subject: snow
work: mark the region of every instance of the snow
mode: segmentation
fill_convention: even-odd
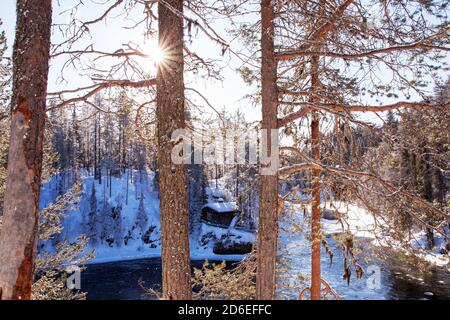
[[[133,229],[140,199],[141,191],[144,196],[144,204],[148,219],[145,228],[154,226],[155,230],[152,235],[150,240],[155,242],[155,248],[150,247],[150,245],[144,243],[142,239],[143,231],[133,230],[133,238],[125,245],[123,241],[118,244],[110,245],[102,240],[95,244],[90,243],[86,251],[95,250],[95,258],[88,263],[96,263],[141,258],[156,257],[161,255],[159,229],[160,231],[159,212],[159,200],[157,194],[151,190],[149,181],[153,176],[153,172],[140,179],[138,171],[133,172],[136,181],[128,184],[128,200],[126,204],[126,193],[127,175],[125,174],[120,177],[112,177],[111,197],[109,194],[109,187],[106,186],[106,179],[103,179],[102,184],[94,180],[92,176],[82,176],[83,194],[80,201],[77,205],[78,209],[67,212],[67,216],[63,221],[64,228],[61,236],[68,239],[70,242],[74,242],[79,235],[86,233],[86,229],[85,225],[90,207],[90,197],[93,184],[96,190],[97,212],[101,211],[104,204],[108,203],[110,207],[116,207],[122,204],[122,210],[121,223],[124,236]],[[57,195],[57,190],[58,180],[61,180],[61,176],[54,177],[41,188],[40,207],[43,208],[55,199]],[[44,244],[47,250],[52,251],[52,242]]]
[[[209,202],[202,208],[209,208],[219,213],[226,213],[238,211],[239,209],[235,202]]]
[[[198,239],[192,239],[191,244],[191,259],[196,260],[202,260],[206,259],[211,260],[240,261],[246,256],[242,254],[220,255],[213,253],[213,247],[216,240],[220,240],[224,237],[231,237],[235,243],[254,243],[256,238],[253,233],[233,228],[221,228],[212,226],[202,223]]]
[[[404,276],[414,280],[419,283],[424,283],[424,278],[414,278],[413,271],[405,274],[397,274],[395,269],[389,270],[384,263],[376,258],[373,251],[383,246],[378,236],[380,231],[372,214],[355,204],[340,203],[336,201],[335,208],[345,217],[344,230],[340,221],[321,219],[321,227],[329,247],[333,253],[333,261],[330,266],[330,260],[323,247],[321,249],[321,268],[322,276],[343,299],[392,299],[390,278],[394,272],[396,278]],[[300,205],[286,205],[280,225],[280,234],[279,239],[280,245],[279,262],[284,270],[282,278],[292,289],[285,289],[281,287],[277,294],[279,298],[298,299],[298,287],[305,287],[305,282],[300,283],[299,279],[307,278],[310,274],[311,249],[310,242],[307,238],[309,234],[309,223],[308,218],[311,207],[307,207],[306,218]],[[345,230],[350,231],[355,237],[355,244],[358,261],[365,272],[361,280],[356,278],[353,267],[350,284],[342,279],[344,264],[340,246],[335,237]],[[436,237],[436,248],[432,251],[425,251],[426,235],[422,230],[413,235],[416,240],[411,246],[417,250],[416,254],[424,260],[440,267],[447,266],[450,272],[449,254],[439,254],[439,247],[444,245],[444,239]],[[380,273],[379,286],[371,285],[373,278],[373,271]],[[393,249],[407,253],[399,245]],[[310,283],[308,278],[306,284]]]
[[[321,263],[321,268],[322,278],[326,280],[342,299],[365,299],[376,300],[385,299],[384,292],[384,288],[376,288],[372,289],[367,284],[368,278],[365,274],[362,279],[357,280],[353,272],[349,285],[342,277],[344,268],[340,248],[331,235],[337,232],[337,227],[322,218],[322,224],[327,224],[331,226],[325,231],[328,244],[334,254],[331,266],[329,258],[322,248]],[[284,262],[286,264],[288,277],[286,281],[294,288],[304,287],[306,283],[300,284],[297,279],[304,277],[308,277],[310,273],[310,263],[311,259],[310,248],[310,242],[306,238],[304,233],[295,233],[288,231],[292,226],[292,222],[281,222],[282,230],[280,234],[280,241],[284,248],[283,252]],[[291,299],[298,299],[298,291],[287,290],[281,289],[278,293],[279,297]],[[294,219],[296,223],[302,225],[304,221],[301,215],[297,215]],[[363,260],[362,265],[365,270],[368,267]]]
[[[372,239],[372,245],[379,247],[387,246],[388,240],[390,245],[408,255],[408,251],[403,249],[401,244],[392,239],[381,236],[381,230],[382,222],[378,221],[378,226],[375,222],[374,216],[369,212],[363,208],[355,204],[335,202],[334,207],[327,206],[326,209],[336,209],[345,216],[344,229],[350,231],[355,237],[362,238]],[[450,254],[441,254],[440,250],[445,246],[445,239],[441,236],[435,236],[435,248],[432,250],[426,250],[427,237],[424,230],[416,230],[412,235],[410,244],[416,255],[426,261],[432,264],[440,267],[450,265]],[[336,220],[328,220],[322,219],[322,229],[325,234],[335,234],[343,231],[342,224]]]
[[[214,202],[215,202],[221,199],[226,202],[232,198],[231,194],[226,189],[224,186],[225,183],[223,177],[222,179],[218,179],[217,183],[217,187],[214,185],[216,184],[215,180],[209,182],[209,187],[206,187],[205,189],[208,199],[207,203]]]
[[[431,250],[427,250],[427,238],[425,230],[419,230],[412,233],[411,247],[412,247],[416,256],[429,263],[441,267],[447,267],[448,271],[450,271],[450,254],[442,254],[441,249],[445,247],[446,242],[443,236],[434,236],[435,247]],[[396,244],[395,241],[391,240],[398,248],[400,250],[406,255],[410,255],[410,252],[403,249],[400,244]],[[385,243],[381,240],[377,240],[373,243],[378,246],[383,246]]]
[[[158,194],[152,190],[154,173],[150,172],[141,174],[137,171],[133,171],[133,184],[128,180],[128,202],[126,203],[127,174],[117,177],[112,177],[111,197],[104,178],[101,184],[86,173],[82,173],[81,179],[83,187],[83,194],[75,209],[67,212],[67,217],[63,219],[64,230],[58,239],[66,238],[73,243],[79,235],[86,233],[86,226],[87,214],[90,209],[90,201],[92,186],[94,185],[96,190],[97,210],[100,211],[106,202],[111,207],[117,207],[120,203],[122,206],[122,215],[121,220],[124,236],[132,229],[135,222],[140,200],[141,192],[144,197],[144,205],[148,219],[145,228],[155,227],[150,238],[151,243],[147,244],[142,240],[143,232],[136,230],[132,231],[132,238],[125,244],[122,240],[120,245],[110,245],[104,241],[99,241],[95,244],[90,243],[85,252],[95,249],[95,258],[88,262],[90,264],[161,257],[159,203]],[[214,240],[202,245],[199,240],[204,234],[212,232],[214,239],[219,239],[228,232],[236,241],[249,242],[254,242],[254,234],[232,228],[226,229],[203,225],[199,235],[192,233],[190,241],[190,254],[192,260],[220,260],[235,261],[243,259],[245,255],[219,255],[213,253]],[[63,185],[64,190],[70,188],[71,177],[67,173],[65,179],[60,176],[54,176],[41,187],[40,208],[44,208],[55,200],[58,195],[58,186]],[[208,205],[220,212],[233,211],[238,207],[234,202],[213,203],[211,200]],[[54,241],[49,241],[43,244],[46,251],[54,252]],[[218,189],[212,193],[226,199],[230,199],[225,191]]]
[[[199,234],[204,235],[210,233],[212,234],[218,239],[225,235],[230,234],[240,239],[239,243],[240,242],[254,242],[255,240],[255,236],[253,233],[242,230],[231,228],[220,228],[208,225],[203,223],[201,227],[201,233]]]
[[[303,288],[310,283],[308,278],[305,283],[298,279],[304,279],[310,275],[311,245],[307,237],[309,233],[309,223],[303,215],[303,210],[297,205],[288,205],[283,215],[280,225],[280,232],[279,239],[281,252],[279,265],[286,269],[284,273],[283,282],[296,289],[286,289],[281,286],[277,293],[279,299],[298,299],[299,292],[298,288]],[[329,283],[342,299],[359,299],[378,300],[386,298],[384,292],[386,288],[372,288],[368,283],[369,277],[366,273],[362,279],[357,280],[353,269],[349,285],[342,277],[344,268],[341,253],[341,249],[333,236],[342,232],[342,225],[337,221],[332,221],[321,219],[322,230],[325,234],[328,245],[334,254],[332,263],[330,266],[330,259],[322,247],[321,264],[321,268],[322,278]],[[367,213],[356,206],[349,205],[347,210],[347,206],[341,205],[337,206],[339,212],[346,212],[349,223],[349,229],[360,235],[369,236],[368,230],[371,228],[371,220],[367,215]],[[359,261],[365,271],[369,266],[363,258]]]
[[[161,257],[161,250],[158,194],[152,189],[154,173],[150,172],[139,176],[139,172],[133,172],[133,183],[128,182],[128,204],[126,200],[127,176],[113,177],[111,197],[105,184],[106,178],[101,185],[90,176],[83,174],[82,181],[84,191],[80,201],[72,211],[67,212],[67,217],[63,220],[64,228],[62,236],[73,242],[81,234],[85,232],[86,212],[89,212],[92,185],[96,187],[96,199],[99,212],[106,201],[111,208],[122,204],[122,224],[124,236],[133,229],[142,193],[147,219],[146,228],[154,226],[149,238],[150,242],[145,243],[142,238],[142,231],[134,230],[131,237],[127,243],[115,244],[110,245],[104,241],[89,245],[87,251],[95,248],[95,258],[88,263],[101,263],[118,261]],[[321,219],[321,225],[329,246],[334,254],[332,265],[327,255],[322,248],[322,276],[343,299],[387,299],[389,288],[384,281],[381,286],[371,289],[369,283],[371,274],[367,272],[372,267],[379,268],[376,264],[372,266],[370,257],[359,255],[359,262],[366,272],[361,280],[356,279],[354,270],[349,284],[342,279],[343,263],[340,247],[334,236],[343,232],[342,225],[339,221]],[[308,239],[309,222],[303,215],[303,209],[298,205],[288,205],[281,216],[279,241],[280,245],[279,260],[285,269],[283,280],[298,289],[300,276],[308,276],[310,272],[310,243]],[[236,243],[255,243],[256,238],[255,234],[234,227],[233,222],[229,228],[219,228],[202,223],[198,232],[190,235],[190,255],[192,260],[237,261],[245,258],[244,254],[219,255],[213,253],[214,244],[221,239],[230,239]],[[338,202],[333,208],[325,207],[329,209],[337,209],[345,218],[344,228],[354,234],[358,240],[356,246],[363,245],[365,254],[367,247],[384,245],[376,237],[378,231],[373,216],[358,205]],[[439,248],[443,243],[442,239],[437,238],[437,248],[432,252],[423,250],[426,238],[424,232],[413,235],[416,240],[413,244],[425,260],[441,265],[448,265],[449,255],[438,254]],[[51,179],[41,188],[40,209],[57,199],[58,187],[63,181],[60,175]],[[235,206],[230,196],[220,189],[208,188],[207,193],[209,197],[207,205],[217,206],[221,210],[225,210],[226,206]],[[279,298],[298,298],[298,291],[280,289],[277,294]],[[44,243],[44,248],[52,252],[55,240]],[[215,204],[213,199],[222,198],[229,201]],[[69,183],[65,183],[65,189],[70,188]],[[218,197],[212,197],[212,193]]]
[[[216,188],[215,184],[216,184],[215,180],[211,180],[209,183],[209,187],[206,187],[205,192],[206,190],[207,199],[206,203],[203,208],[209,208],[219,213],[227,213],[232,212],[240,210],[235,201],[232,201],[232,197],[230,193],[225,189],[224,184],[224,179],[218,179]]]
[[[230,230],[234,229],[239,221],[240,217],[239,216],[235,216],[232,220],[229,227]]]
[[[334,207],[326,206],[327,209],[336,210],[344,216],[345,221],[343,226],[338,220],[328,220],[322,219],[322,230],[327,234],[341,233],[343,231],[343,227],[357,237],[368,238],[375,238],[375,220],[372,214],[360,207],[354,204],[335,202]]]

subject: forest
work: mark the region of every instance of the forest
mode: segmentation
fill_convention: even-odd
[[[1,0],[0,19],[0,300],[450,300],[450,53],[450,0],[101,0]]]

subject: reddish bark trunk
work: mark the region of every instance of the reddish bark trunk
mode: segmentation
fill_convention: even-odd
[[[320,169],[313,169],[311,178],[312,180],[312,194],[311,227],[312,245],[311,268],[311,300],[320,300],[321,276],[320,254],[321,246],[321,228],[320,221],[321,217],[320,208]],[[315,113],[311,124],[312,156],[314,160],[320,161],[320,139],[319,116]]]
[[[160,46],[165,53],[165,61],[158,66],[157,85],[157,119],[158,141],[158,162],[160,189],[160,207],[162,242],[163,298],[171,300],[191,299],[192,295],[190,266],[188,212],[188,203],[186,166],[172,163],[171,154],[174,144],[171,138],[173,132],[177,129],[185,128],[185,105],[183,72],[184,68],[183,55],[183,0],[168,0],[163,3],[159,3],[158,9],[159,21],[159,40]]]
[[[321,266],[320,261],[321,239],[321,230],[320,195],[320,169],[313,169],[311,172],[312,193],[311,226],[311,297],[312,300],[320,300],[321,296],[320,292],[321,286]],[[315,111],[312,115],[311,130],[311,138],[312,158],[316,161],[320,162],[320,115]],[[320,84],[318,77],[318,57],[313,57],[311,62],[312,66],[312,77],[311,84],[313,93],[317,90]],[[312,98],[313,101],[317,102],[315,98]]]
[[[276,269],[277,243],[278,237],[278,174],[271,175],[260,175],[260,195],[259,218],[258,243],[257,299],[265,300],[274,299],[275,295],[276,283],[275,279]],[[275,58],[274,45],[274,9],[271,0],[263,0],[261,3],[262,33],[261,37],[262,51],[262,129],[267,129],[268,141],[267,145],[270,149],[271,143],[271,130],[277,129],[277,66]],[[270,150],[271,154],[275,150]]]
[[[10,141],[4,211],[2,231],[0,235],[0,285],[1,299],[30,299],[33,276],[34,260],[38,222],[38,206],[42,165],[42,152],[44,132],[47,84],[50,40],[51,17],[52,11],[51,0],[18,0],[17,5],[17,25],[13,56],[13,87]]]

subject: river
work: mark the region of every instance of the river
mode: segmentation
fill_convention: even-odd
[[[450,299],[450,271],[433,267],[424,272],[417,268],[409,267],[404,264],[395,262],[395,257],[391,260],[380,264],[381,276],[381,287],[368,291],[365,278],[359,280],[353,279],[349,285],[342,279],[337,262],[336,271],[332,269],[334,276],[326,278],[344,299],[421,299],[425,298],[440,299]],[[160,289],[161,283],[161,260],[159,258],[145,259],[87,265],[87,269],[83,271],[81,280],[82,290],[88,293],[87,300],[129,299],[131,300],[151,299],[144,288]],[[192,265],[199,268],[204,261],[193,261]],[[324,267],[324,274],[327,275],[328,271]],[[288,297],[295,299],[295,294]],[[426,292],[432,292],[432,296]]]

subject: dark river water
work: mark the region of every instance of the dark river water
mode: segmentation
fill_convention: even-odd
[[[420,268],[413,263],[406,263],[400,259],[396,259],[396,255],[392,255],[387,261],[380,263],[383,274],[382,282],[387,289],[386,296],[387,299],[411,299],[450,300],[450,271],[446,268],[438,267],[424,268]]]
[[[160,292],[161,290],[162,276],[161,261],[160,257],[147,259],[134,260],[97,264],[91,264],[86,266],[87,269],[82,271],[81,276],[81,290],[87,292],[87,300],[133,300],[152,299],[156,298],[149,292],[148,288]],[[202,267],[204,261],[192,261],[192,269]],[[234,262],[228,262],[227,265],[232,266]],[[215,263],[213,260],[209,263]]]
[[[146,288],[160,290],[161,284],[161,260],[158,258],[115,262],[109,263],[88,265],[86,270],[82,272],[81,286],[83,291],[88,292],[87,299],[91,300],[130,299],[128,300],[152,299],[151,295],[148,294]],[[450,300],[450,272],[444,269],[434,268],[423,272],[416,268],[391,261],[388,264],[383,264],[382,293],[384,299],[422,299],[426,298]],[[193,266],[200,268],[204,261],[192,261]],[[372,297],[362,294],[356,299],[369,299]]]

